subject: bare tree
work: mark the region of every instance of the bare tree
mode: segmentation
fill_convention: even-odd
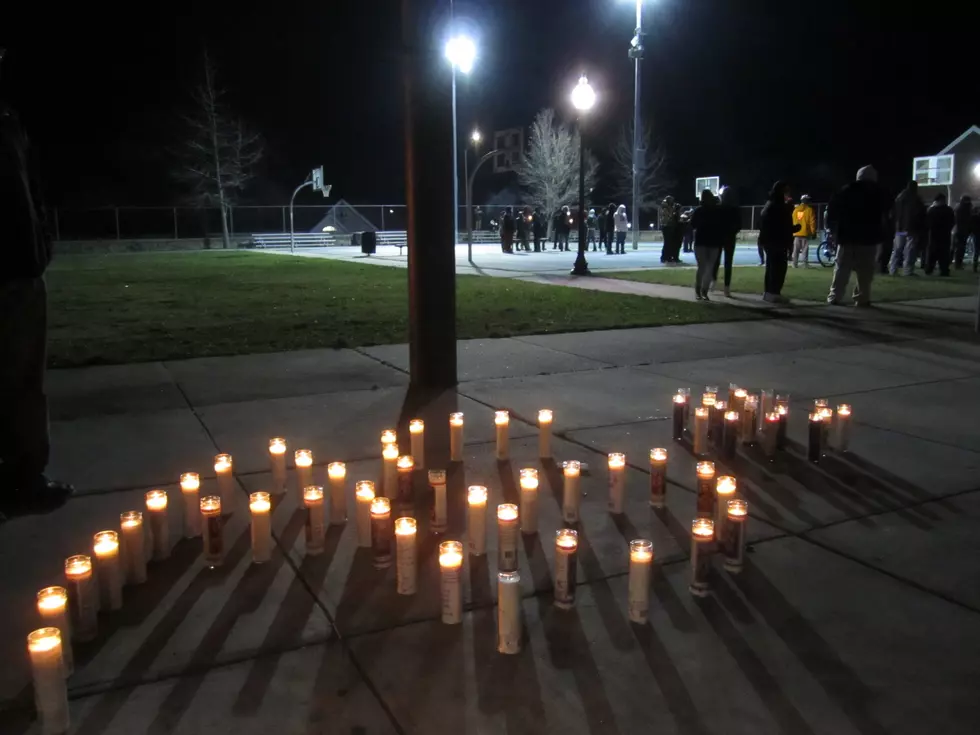
[[[675,183],[668,175],[666,151],[660,141],[651,145],[653,137],[652,129],[645,125],[641,136],[642,148],[638,166],[639,200],[637,204],[640,209],[653,208],[673,187]],[[614,188],[616,197],[632,203],[633,181],[633,125],[624,127],[612,151],[612,157],[614,172]],[[633,218],[637,219],[638,215],[633,213]]]
[[[230,208],[236,203],[239,194],[254,176],[256,167],[264,155],[264,146],[260,135],[229,110],[224,100],[226,92],[217,82],[216,70],[206,52],[204,58],[204,80],[193,92],[194,111],[183,117],[187,127],[187,136],[177,151],[178,164],[174,176],[189,188],[189,199],[198,207],[217,206],[221,217],[223,247],[230,247],[228,220]]]
[[[551,214],[561,206],[578,204],[579,152],[580,140],[578,130],[572,130],[568,124],[556,122],[554,109],[546,108],[538,113],[532,125],[527,151],[518,172],[520,182],[526,189],[532,203],[543,208],[548,217],[550,234],[551,224]],[[588,193],[594,186],[599,165],[590,152],[586,151],[585,187]]]

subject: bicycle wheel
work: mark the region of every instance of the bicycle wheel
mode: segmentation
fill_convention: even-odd
[[[829,267],[833,266],[836,258],[836,250],[830,242],[825,240],[826,241],[821,242],[817,248],[817,261],[824,267]]]

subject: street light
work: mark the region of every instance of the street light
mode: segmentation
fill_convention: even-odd
[[[475,129],[471,134],[470,139],[473,144],[478,146],[482,141],[482,135],[479,130]]]
[[[643,0],[635,0],[636,16],[636,26],[634,36],[631,40],[628,55],[635,63],[634,82],[634,117],[633,124],[634,128],[632,166],[632,218],[637,224],[640,220],[639,205],[639,178],[640,170],[644,164],[643,158],[646,152],[642,150],[640,103],[641,94],[640,77],[640,62],[643,56],[644,47],[643,42],[644,34],[642,30],[642,6]],[[638,250],[639,232],[639,227],[635,225],[632,229],[632,246],[634,250]]]
[[[579,158],[578,248],[577,256],[571,274],[579,276],[590,275],[585,254],[586,242],[585,189],[585,173],[584,116],[591,110],[595,103],[596,95],[584,74],[579,79],[571,94],[571,101],[573,106],[578,112],[578,123],[580,143]]]
[[[973,174],[975,178],[980,179],[980,162],[979,162],[974,166],[973,170]]]
[[[456,93],[456,70],[468,75],[473,69],[476,56],[476,47],[472,38],[464,35],[455,35],[448,40],[445,47],[445,55],[452,68],[452,104],[453,126],[453,161],[454,171],[453,175],[454,187],[454,249],[459,237],[458,219],[459,207],[458,197],[459,193],[458,168],[457,108]]]
[[[473,264],[473,223],[472,200],[473,184],[476,174],[482,165],[500,151],[492,150],[478,159],[472,173],[469,172],[468,165],[469,152],[467,148],[464,152],[464,169],[465,201],[467,244],[468,261]],[[482,135],[478,129],[474,129],[469,137],[477,154],[479,154],[480,146],[483,140]]]

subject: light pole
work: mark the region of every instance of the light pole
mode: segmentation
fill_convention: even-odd
[[[578,252],[571,274],[578,276],[590,275],[586,258],[586,239],[587,235],[585,209],[585,157],[584,134],[584,117],[595,104],[596,96],[584,73],[579,79],[571,94],[572,105],[578,112],[578,131],[580,140],[579,155]]]
[[[634,60],[635,69],[634,76],[634,102],[632,174],[632,248],[637,251],[639,239],[639,224],[641,220],[639,210],[639,181],[640,173],[644,165],[645,152],[642,148],[641,125],[641,69],[640,65],[643,55],[642,8],[643,0],[635,0],[636,10],[636,23],[635,34],[630,44],[629,57]]]
[[[476,47],[472,39],[463,35],[453,35],[446,44],[445,55],[452,67],[452,106],[453,128],[453,152],[454,210],[453,218],[454,226],[454,243],[458,241],[458,212],[459,208],[458,193],[458,148],[457,115],[456,70],[468,75],[472,70],[476,55]]]
[[[472,201],[473,182],[478,171],[484,163],[498,153],[496,149],[491,151],[479,158],[472,172],[468,171],[468,148],[464,153],[464,172],[466,221],[468,262],[473,263],[473,224]],[[479,130],[474,129],[470,136],[470,140],[478,154],[482,139],[482,135]]]

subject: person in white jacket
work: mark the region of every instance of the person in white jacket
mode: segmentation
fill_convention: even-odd
[[[614,218],[614,222],[616,237],[616,254],[625,254],[625,245],[626,235],[630,226],[626,211],[625,205],[620,204],[617,209]]]

